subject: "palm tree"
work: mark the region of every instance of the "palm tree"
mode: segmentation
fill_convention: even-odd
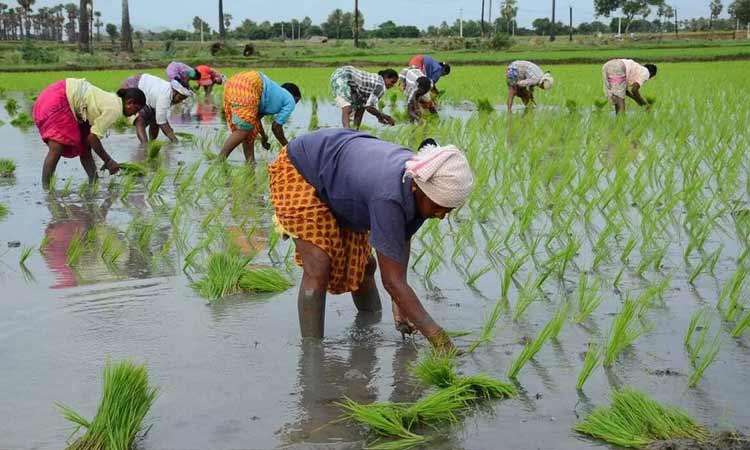
[[[8,9],[8,5],[4,4],[5,3],[0,3],[0,39],[7,39],[7,16],[5,11]]]
[[[122,0],[122,20],[120,33],[121,37],[121,50],[129,53],[133,53],[132,33],[132,29],[130,24],[129,15],[129,7],[128,0]]]
[[[354,11],[354,23],[353,30],[354,44],[355,48],[358,48],[359,30],[359,15],[358,0],[355,0]]]
[[[482,0],[481,5],[482,10],[481,11],[480,30],[481,37],[484,37],[484,27],[485,7],[485,0]]]
[[[79,7],[79,25],[78,42],[79,52],[84,53],[89,53],[91,52],[89,28],[90,22],[89,16],[91,12],[90,10],[93,6],[90,0],[80,0]]]
[[[101,20],[101,12],[99,11],[95,11],[93,15],[94,15],[95,19],[94,26],[95,26],[97,31],[96,38],[97,41],[100,41],[101,37],[100,30],[103,24]]]
[[[78,6],[73,3],[69,3],[65,5],[65,8],[69,22],[66,26],[66,30],[68,35],[68,41],[73,44],[76,40],[76,21],[79,14]]]
[[[223,18],[224,21],[225,31],[229,29],[232,21],[233,17],[232,15],[227,13],[223,15],[224,19]]]
[[[718,18],[721,13],[723,9],[723,4],[722,6],[721,0],[712,0],[710,4],[710,19],[709,28],[713,31],[713,21]]]
[[[30,26],[31,22],[29,16],[32,8],[31,7],[35,4],[35,0],[17,0],[17,2],[23,10],[24,23],[26,30],[26,38],[30,40]],[[23,34],[23,28],[22,31]]]
[[[226,31],[224,25],[223,1],[224,0],[219,0],[218,4],[219,10],[219,28],[220,38],[225,41],[226,35]]]

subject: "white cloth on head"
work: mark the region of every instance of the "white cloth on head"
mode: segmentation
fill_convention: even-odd
[[[189,97],[193,96],[193,91],[190,89],[184,86],[176,80],[172,80],[170,83],[172,88],[173,89],[182,95],[186,97]]]
[[[427,145],[418,154],[406,162],[404,178],[412,178],[417,185],[428,198],[440,206],[448,208],[457,208],[464,204],[470,196],[473,186],[473,175],[467,159],[463,153],[453,145],[443,146],[437,146]]]
[[[547,72],[542,75],[539,85],[542,89],[548,90],[549,89],[553,86],[554,82],[554,78],[551,76],[549,72]]]

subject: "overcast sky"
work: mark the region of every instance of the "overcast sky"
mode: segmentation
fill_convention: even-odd
[[[365,27],[370,28],[387,20],[392,20],[399,24],[414,24],[423,29],[430,25],[439,25],[443,20],[451,24],[459,15],[459,10],[463,9],[463,17],[478,20],[481,12],[481,0],[359,0],[360,8],[365,18]],[[317,24],[324,21],[329,12],[336,8],[352,11],[354,1],[347,0],[224,0],[224,11],[233,15],[233,27],[246,18],[259,22],[266,20],[273,22],[308,16]],[[216,0],[130,0],[130,12],[132,25],[137,28],[192,28],[192,18],[197,14],[213,26],[217,27],[218,9]],[[573,6],[573,23],[588,22],[594,20],[593,0],[557,0],[557,18],[567,23],[569,5]],[[533,19],[549,15],[551,10],[551,0],[518,0],[518,25],[529,27]],[[676,7],[680,18],[707,16],[709,0],[668,0],[668,3]],[[94,0],[94,9],[102,12],[104,21],[119,24],[121,0]],[[49,6],[73,0],[36,0],[36,6]],[[493,19],[498,15],[501,0],[485,0],[486,4],[493,2]],[[731,0],[724,0],[725,6],[722,17],[726,17],[726,4]],[[7,4],[16,3],[12,0],[4,0]]]

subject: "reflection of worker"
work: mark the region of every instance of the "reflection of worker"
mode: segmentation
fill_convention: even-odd
[[[649,80],[656,76],[657,72],[657,67],[653,64],[641,65],[630,59],[615,59],[609,61],[604,65],[602,70],[604,87],[604,91],[607,98],[614,106],[617,114],[625,111],[625,96],[629,97],[635,101],[638,105],[648,108],[650,107],[649,103],[640,95],[640,88]]]
[[[101,140],[119,117],[135,115],[144,105],[146,100],[143,92],[136,88],[118,90],[116,94],[103,91],[83,79],[70,78],[53,83],[41,92],[33,107],[32,114],[42,139],[48,147],[48,153],[43,165],[42,176],[43,187],[47,188],[61,157],[74,158],[78,157],[91,182],[97,178],[96,167],[93,159],[92,150],[101,158],[109,172],[113,174],[119,170],[119,165],[111,158],[102,145]]]
[[[506,81],[508,88],[507,107],[507,111],[511,113],[514,98],[519,96],[526,107],[535,103],[534,96],[534,88],[537,87],[544,90],[548,90],[554,85],[554,80],[548,72],[544,72],[539,66],[531,62],[519,60],[513,62],[507,66],[506,73]]]
[[[221,158],[226,159],[237,146],[242,144],[246,162],[255,162],[254,144],[256,137],[260,134],[262,146],[266,149],[270,149],[268,138],[261,121],[264,116],[273,116],[272,132],[282,147],[288,144],[282,126],[287,123],[301,97],[300,89],[294,83],[286,83],[279,85],[261,72],[253,71],[238,73],[227,80],[224,90],[224,108],[226,120],[231,132],[220,153]]]
[[[456,147],[425,145],[417,155],[409,150],[366,134],[346,129],[329,129],[311,133],[293,140],[269,168],[271,201],[275,209],[275,220],[285,234],[295,239],[297,261],[304,269],[298,297],[298,311],[302,336],[322,338],[324,330],[326,291],[336,294],[350,292],[358,311],[380,311],[381,304],[374,276],[377,266],[371,247],[375,248],[384,286],[394,301],[394,317],[397,327],[404,332],[420,331],[436,347],[453,347],[449,337],[427,312],[408,283],[406,275],[410,253],[410,239],[427,218],[441,219],[468,199],[473,185],[473,177],[466,157]]]
[[[210,97],[206,97],[203,101],[197,103],[196,108],[196,114],[199,122],[203,124],[211,124],[215,123],[218,113],[218,109],[211,101]]]
[[[48,205],[52,217],[44,233],[49,244],[41,248],[41,253],[47,265],[57,276],[53,289],[73,287],[79,284],[76,273],[68,264],[67,250],[75,235],[83,240],[87,232],[95,226],[97,222],[105,219],[113,201],[113,197],[109,197],[98,207],[89,201],[81,205],[61,205],[56,198],[50,197]]]
[[[140,110],[134,122],[138,138],[142,144],[157,139],[160,129],[171,142],[177,142],[178,140],[168,120],[169,114],[172,106],[179,103],[192,96],[193,92],[175,80],[169,82],[149,74],[142,74],[129,77],[122,83],[121,88],[138,88],[146,95],[146,106]]]

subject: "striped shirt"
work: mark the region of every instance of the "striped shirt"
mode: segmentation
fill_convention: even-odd
[[[386,89],[384,79],[379,75],[360,70],[352,66],[344,66],[341,69],[348,78],[352,92],[360,102],[364,103],[364,107],[375,107],[384,94]],[[368,99],[365,101],[361,100]]]
[[[407,104],[408,104],[416,100],[416,95],[418,88],[417,80],[425,76],[422,71],[416,68],[406,68],[401,71],[399,75],[399,81],[400,85],[407,97]]]
[[[522,60],[511,62],[510,67],[516,69],[518,74],[517,77],[517,85],[520,87],[532,87],[536,86],[540,83],[544,73],[539,66],[531,62]]]

